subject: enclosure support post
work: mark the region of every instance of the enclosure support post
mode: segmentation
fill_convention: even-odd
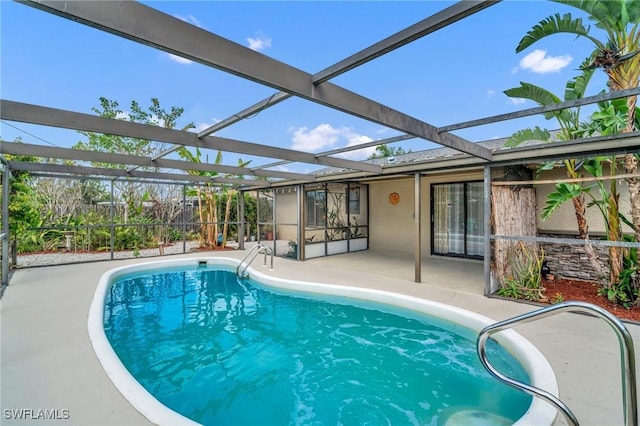
[[[115,238],[114,215],[114,178],[111,181],[111,186],[110,191],[111,189],[110,212],[110,256],[111,260],[114,260],[114,248]]]
[[[8,210],[9,202],[9,188],[10,184],[9,180],[10,174],[10,169],[6,166],[2,173],[2,232],[5,236],[2,240],[2,274],[0,287],[8,285],[9,275],[9,239],[10,239],[8,222],[9,218]]]
[[[324,256],[328,256],[328,231],[327,227],[329,226],[328,220],[325,219],[324,230]],[[324,214],[328,216],[328,209],[327,211],[329,196],[328,185],[325,181],[325,183],[323,183],[325,205]]]
[[[183,253],[186,253],[186,249],[187,229],[187,218],[186,213],[187,215],[186,202],[186,192],[187,194],[186,184],[183,184],[182,188],[183,190],[182,208],[183,214],[182,213],[183,243]]]
[[[415,282],[420,283],[421,281],[421,215],[421,175],[419,171],[414,174],[414,190],[415,194],[414,199],[414,224],[415,246],[414,252],[415,254]]]
[[[261,232],[260,226],[261,228],[260,211],[260,190],[256,190],[256,241],[260,243],[261,241]]]
[[[490,238],[491,232],[491,167],[487,165],[484,168],[483,195],[484,211],[483,215],[484,237],[483,241],[484,245],[483,263],[484,271],[484,293],[486,297],[492,293],[491,282],[491,274],[490,270],[491,258],[491,242]]]
[[[304,217],[302,213],[303,212],[304,192],[304,185],[298,185],[296,189],[297,211],[296,216],[298,219],[298,228],[296,231],[296,236],[298,243],[298,249],[296,255],[296,260],[304,260],[304,256],[302,254],[304,251]]]
[[[238,220],[239,224],[238,231],[238,248],[243,251],[245,248],[244,240],[246,236],[245,230],[244,197],[244,191],[238,191]]]
[[[278,236],[277,223],[276,216],[277,218],[277,188],[272,190],[272,213],[271,217],[272,223],[271,227],[273,235],[273,253],[277,256],[277,240]]]
[[[349,231],[347,235],[347,253],[351,252],[351,243],[352,237],[351,233],[352,225],[350,220],[351,194],[351,183],[346,183],[346,191],[345,195],[346,201],[346,216],[347,228]]]

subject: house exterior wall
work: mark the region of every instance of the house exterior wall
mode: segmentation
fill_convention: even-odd
[[[368,185],[369,249],[412,255],[415,246],[414,223],[414,177],[410,175],[405,177],[363,182]],[[431,220],[432,213],[431,208],[432,184],[483,181],[483,169],[470,170],[445,173],[431,173],[421,177],[422,205],[421,209],[422,231],[422,256],[430,256],[432,251],[431,242],[432,225]],[[539,236],[562,237],[573,236],[577,234],[574,210],[571,202],[564,203],[545,222],[540,217],[540,213],[545,204],[548,194],[554,190],[555,184],[549,183],[535,185],[537,207],[536,216]],[[590,269],[580,245],[571,245],[543,244],[550,266],[558,276],[589,279],[587,273]],[[297,195],[293,192],[278,193],[276,220],[277,224],[296,223],[297,203]],[[593,239],[603,236],[606,230],[600,211],[595,206],[587,209],[587,218]],[[625,214],[630,214],[627,185],[623,183],[617,186],[620,193],[620,209]],[[295,226],[278,226],[279,239],[296,239]],[[555,180],[567,178],[562,169],[544,172],[539,178],[541,180]],[[508,179],[506,169],[492,167],[492,180],[497,181]],[[357,219],[360,224],[366,222],[366,202],[363,196],[362,210]],[[391,204],[389,195],[396,192],[400,198],[398,204]],[[606,263],[606,250],[602,250],[601,260]],[[594,194],[599,196],[599,191],[594,188]],[[630,232],[629,228],[625,226],[624,231]],[[607,187],[610,181],[604,181]],[[523,176],[519,179],[530,179]]]
[[[414,198],[414,181],[412,177],[400,179],[369,182],[370,208],[370,249],[386,249],[409,253],[413,253],[413,220]],[[556,236],[577,234],[575,214],[572,202],[563,203],[547,220],[540,219],[540,213],[544,207],[547,195],[555,189],[555,184],[541,184],[533,186],[536,190],[538,230],[542,234],[552,234]],[[446,183],[478,181],[484,179],[482,170],[451,173],[433,174],[422,176],[422,243],[423,253],[431,253],[431,185],[437,183]],[[592,236],[605,235],[606,229],[601,213],[596,206],[587,208],[587,219]],[[618,184],[620,195],[620,211],[630,217],[629,197],[626,184]],[[539,179],[544,180],[564,179],[567,175],[561,170],[553,170],[542,174]],[[394,192],[399,194],[400,202],[393,206],[389,201],[389,195]],[[498,180],[503,171],[496,167],[493,179]],[[625,224],[622,229],[626,232],[632,232]],[[598,191],[594,188],[594,194],[599,195]]]
[[[369,245],[372,250],[387,250],[410,254],[414,252],[414,177],[373,182],[369,182],[370,212]],[[421,177],[422,202],[421,207],[422,233],[421,243],[423,255],[428,256],[431,252],[431,185],[437,183],[444,183],[477,181],[483,179],[483,170],[452,173],[432,174]],[[390,193],[398,193],[400,201],[395,206],[388,201]]]
[[[388,250],[394,252],[412,253],[414,244],[413,222],[414,200],[414,190],[413,179],[406,178],[399,180],[391,180],[369,183],[369,247],[373,250]],[[400,202],[393,206],[389,201],[390,193],[398,193]]]
[[[298,211],[298,195],[294,188],[287,188],[276,191],[276,203],[275,220],[277,228],[277,233],[276,238],[280,240],[297,240],[297,227],[298,219],[297,215]]]

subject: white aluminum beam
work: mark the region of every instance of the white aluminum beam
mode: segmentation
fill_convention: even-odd
[[[366,148],[373,147],[381,145],[388,144],[415,138],[414,135],[401,135],[359,144],[323,152],[316,154],[317,157],[332,155],[354,151]]]
[[[109,118],[6,100],[0,100],[0,118],[6,120],[99,133],[116,135],[171,143],[208,149],[226,151],[264,157],[284,159],[296,162],[315,164],[365,171],[375,173],[380,173],[382,168],[378,165],[331,157],[316,157],[315,154],[213,136],[198,138],[195,133]]]
[[[587,105],[609,100],[636,96],[640,94],[640,87],[633,88],[612,92],[607,92],[596,95],[563,102],[502,114],[492,116],[479,119],[443,126],[438,128],[438,132],[445,132],[478,126],[504,121],[555,111]]]
[[[232,125],[239,121],[277,104],[293,96],[285,92],[277,92],[269,97],[247,108],[240,112],[209,127],[198,133],[198,137],[202,137],[207,136]]]
[[[427,18],[388,37],[368,47],[313,75],[312,82],[317,85],[344,73],[374,59],[401,47],[409,43],[499,2],[499,0],[484,0],[482,1],[465,1],[459,2]],[[216,132],[250,116],[292,97],[288,92],[278,92],[200,132],[199,137],[205,136]]]
[[[415,136],[409,135],[400,135],[398,136],[390,137],[356,145],[336,149],[315,154],[318,157],[333,155],[381,145],[415,138]],[[290,163],[289,161],[281,161],[267,164],[265,164],[251,169],[256,170],[266,169]]]
[[[518,163],[547,161],[568,158],[587,158],[595,156],[610,155],[619,155],[629,153],[636,153],[640,152],[640,131],[619,134],[613,135],[597,136],[566,141],[560,141],[531,146],[532,147],[515,147],[494,152],[496,165],[507,162],[520,162]]]
[[[438,30],[498,3],[499,0],[472,0],[468,1],[461,1],[394,34],[374,44],[315,74],[312,79],[314,84],[322,83],[383,55],[401,47],[411,42]]]
[[[237,186],[257,186],[261,187],[270,186],[269,182],[253,180],[226,178],[215,178],[183,174],[141,171],[129,171],[121,169],[101,168],[58,164],[17,161],[9,161],[9,167],[14,170],[22,171],[80,175],[93,176],[126,177],[150,179],[167,180],[175,182],[190,182],[220,184],[227,184]]]
[[[602,155],[621,155],[640,152],[640,132],[633,132],[624,134],[594,137],[570,141],[557,142],[528,147],[513,148],[494,151],[493,161],[489,163],[465,154],[461,154],[443,158],[432,158],[425,160],[385,167],[381,178],[403,174],[410,174],[416,171],[426,172],[475,169],[489,164],[493,167],[514,164],[528,164],[572,158],[587,158]],[[346,172],[316,176],[316,182],[365,179],[372,177],[356,172]],[[283,186],[274,182],[273,187]]]
[[[31,144],[0,141],[0,153],[4,154],[36,156],[42,158],[54,158],[81,161],[118,164],[123,165],[133,165],[143,167],[173,169],[188,171],[217,172],[232,175],[252,175],[260,177],[269,177],[312,181],[315,180],[314,176],[298,173],[263,170],[255,170],[248,168],[206,163],[196,163],[185,161],[166,159],[153,160],[149,157],[91,151],[67,148],[53,147]]]
[[[360,95],[328,82],[317,85],[313,84],[312,75],[171,16],[137,2],[121,1],[110,1],[76,2],[43,0],[39,1],[24,1],[24,3],[46,11],[176,55],[277,89],[344,112],[487,160],[492,159],[490,150],[449,133],[439,133],[436,127]]]
[[[291,162],[289,161],[281,160],[283,161],[279,161],[261,165],[253,168],[251,169],[254,170],[268,169],[270,168],[288,164]]]

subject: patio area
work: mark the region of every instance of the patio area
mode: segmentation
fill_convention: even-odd
[[[112,384],[95,356],[87,335],[87,314],[99,277],[110,268],[142,262],[137,259],[25,269],[16,272],[0,303],[1,335],[1,402],[3,414],[2,425],[43,423],[37,420],[15,420],[9,414],[11,409],[58,410],[60,416],[68,412],[68,418],[55,421],[63,424],[86,425],[137,425],[150,424],[120,394]],[[462,262],[435,258],[423,261],[423,284],[413,283],[413,259],[370,251],[322,258],[301,262],[280,258],[275,258],[275,270],[271,272],[262,267],[258,258],[254,263],[256,269],[279,277],[382,289],[407,294],[453,305],[485,315],[497,321],[537,309],[530,305],[487,298],[482,295],[482,264],[477,262]],[[562,399],[574,412],[583,425],[623,424],[618,343],[614,333],[604,322],[584,315],[574,314],[561,314],[530,324],[521,326],[516,329],[541,350],[553,367],[558,381]],[[627,325],[636,342],[640,337],[640,326]],[[214,255],[240,258],[245,252],[221,252]],[[202,252],[198,257],[210,256]],[[176,257],[194,257],[190,254]]]
[[[635,43],[622,43],[613,63],[592,60],[592,48],[558,45],[565,53],[520,56],[538,36],[514,49],[526,28],[546,16],[563,16],[560,29],[583,37],[582,20],[603,17],[617,23],[597,47],[617,45],[606,37],[636,38],[640,12],[617,5],[565,19],[574,4],[480,1],[439,4],[432,2],[325,3],[319,16],[312,3],[228,2],[58,2],[2,2],[4,85],[7,89],[0,100],[0,187],[0,292],[0,424],[44,423],[34,417],[41,409],[57,418],[55,423],[85,425],[140,425],[149,423],[114,387],[92,349],[87,330],[87,314],[101,275],[114,267],[160,260],[156,255],[182,248],[181,253],[164,258],[244,257],[245,251],[188,252],[187,239],[213,247],[230,237],[239,241],[272,240],[277,255],[298,257],[302,262],[279,256],[269,276],[386,290],[456,306],[499,321],[538,309],[534,305],[485,297],[496,290],[482,265],[500,265],[498,242],[506,240],[568,245],[640,248],[640,223],[621,227],[625,213],[640,217],[633,201],[640,176],[637,164],[640,130],[629,114],[626,124],[605,125],[595,116],[578,118],[579,107],[634,100],[640,93],[637,75],[623,86],[612,77],[627,66],[640,67]],[[547,357],[557,376],[561,397],[584,425],[624,424],[618,338],[605,322],[587,315],[562,314],[515,328]],[[595,182],[612,182],[600,201],[610,209],[584,239],[580,206],[565,204],[545,226],[537,226],[543,200],[568,178],[584,192]],[[555,87],[567,87],[564,101],[549,93],[539,98],[516,70],[544,74]],[[587,74],[569,77],[563,70],[603,68],[608,76],[586,90]],[[581,251],[548,264],[557,277],[569,265],[581,272]],[[469,71],[468,63],[478,64],[475,80],[433,66],[433,57],[447,57],[447,70]],[[558,118],[561,133],[538,131],[540,116]],[[511,137],[533,127],[538,135],[513,147]],[[491,205],[497,191],[520,196]],[[51,251],[66,255],[66,265],[42,255]],[[9,282],[9,258],[18,253],[17,269]],[[269,39],[247,37],[267,27],[273,32]],[[640,339],[640,324],[627,324],[636,343]],[[531,225],[531,229],[496,225],[502,215],[508,224]],[[101,62],[90,55],[66,54],[70,52],[103,52]],[[577,127],[572,129],[561,119],[570,111]],[[505,17],[523,19],[516,25],[503,25]],[[481,73],[491,76],[478,91]],[[590,57],[590,66],[570,64]],[[636,258],[629,273],[638,278]],[[632,242],[623,241],[623,234],[635,234]],[[622,204],[607,202],[621,195]],[[456,39],[466,42],[452,51]],[[533,169],[545,172],[534,179]],[[150,107],[139,102],[151,97]],[[564,165],[550,170],[550,162]],[[609,229],[623,229],[616,237]],[[386,78],[390,68],[397,78]]]
[[[19,420],[8,418],[7,409],[47,409],[69,414],[59,422],[70,424],[115,425],[150,424],[120,394],[111,383],[95,356],[87,335],[87,313],[99,278],[105,271],[118,266],[141,262],[135,259],[105,262],[23,269],[16,272],[0,303],[2,346],[1,368],[3,424],[28,424],[39,420]],[[530,305],[487,298],[482,295],[482,264],[477,262],[463,262],[444,259],[428,259],[423,264],[423,284],[413,283],[413,260],[375,252],[361,252],[297,262],[276,257],[274,272],[266,272],[284,278],[317,281],[342,285],[363,286],[403,293],[461,307],[487,316],[497,321],[537,309]],[[521,326],[516,329],[541,350],[554,368],[558,381],[562,399],[585,425],[623,424],[618,343],[615,335],[603,321],[580,314],[561,314],[535,323]],[[637,343],[640,336],[640,326],[627,325]],[[245,252],[218,252],[216,256],[241,257]],[[253,265],[262,269],[258,258]]]

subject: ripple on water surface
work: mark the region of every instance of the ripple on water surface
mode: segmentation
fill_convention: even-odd
[[[114,349],[131,374],[162,403],[187,417],[204,424],[299,424],[303,425],[350,424],[436,425],[457,424],[465,418],[502,419],[509,423],[522,416],[530,404],[531,398],[492,379],[484,370],[477,358],[474,335],[458,326],[416,313],[400,315],[400,310],[347,299],[305,297],[274,291],[248,281],[238,282],[234,273],[227,270],[197,269],[176,269],[126,275],[113,284],[105,302],[105,331]],[[490,340],[487,353],[501,371],[528,382],[524,369],[510,356]]]

